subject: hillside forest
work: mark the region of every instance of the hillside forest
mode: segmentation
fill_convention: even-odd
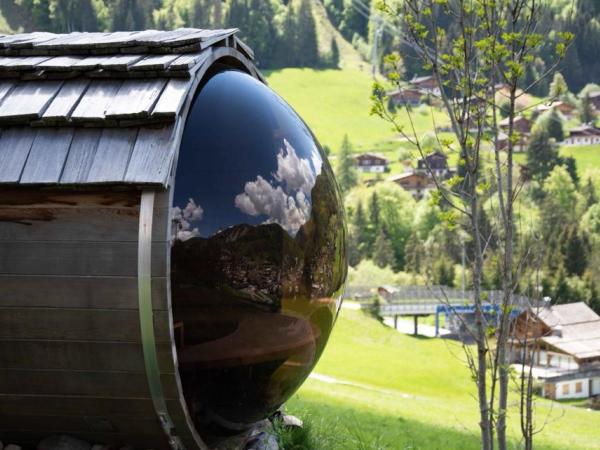
[[[377,2],[372,0],[0,0],[0,10],[3,16],[0,22],[0,30],[6,32],[49,31],[53,32],[137,30],[150,28],[169,29],[180,27],[240,27],[242,37],[255,49],[261,68],[337,66],[339,56],[338,42],[334,39],[319,48],[317,44],[317,33],[311,7],[313,2],[322,2],[332,23],[346,40],[352,43],[367,60],[371,60],[374,40],[378,35],[376,22],[367,19],[374,10]],[[588,83],[600,79],[600,60],[589,56],[600,54],[600,3],[595,0],[545,0],[546,7],[539,23],[539,29],[546,29],[556,33],[567,30],[576,34],[576,42],[564,61],[562,72],[570,88],[578,92]],[[408,80],[414,75],[424,73],[418,58],[414,57],[408,48],[404,48],[397,34],[385,27],[377,53],[378,60],[382,61],[385,54],[398,50],[404,57],[405,75]],[[551,51],[550,47],[541,49],[538,59],[529,67],[529,80],[544,72]],[[548,87],[549,80],[537,86],[537,94],[542,95]]]
[[[597,122],[598,111],[591,103],[589,95],[600,90],[600,59],[594,56],[600,55],[600,3],[596,0],[547,0],[537,28],[553,33],[569,31],[574,33],[575,39],[555,77],[542,80],[526,98],[522,113],[533,123],[529,142],[518,156],[523,184],[518,204],[518,250],[522,256],[536,246],[541,248],[541,259],[532,265],[522,267],[521,293],[549,296],[556,302],[585,301],[600,313],[600,205],[600,170],[582,166],[584,161],[600,161],[600,145],[577,149],[564,147],[561,143],[573,127]],[[381,74],[385,74],[384,55],[398,51],[404,81],[426,73],[419,60],[401,42],[393,24],[386,24],[383,33],[378,33],[378,22],[367,18],[377,16],[373,0],[0,0],[0,32],[49,31],[53,32],[170,29],[180,27],[238,27],[241,37],[253,47],[260,67],[269,75],[272,69],[299,67],[315,69],[337,68],[343,56],[341,46],[350,44],[367,67],[372,59],[376,37],[382,37],[377,43],[376,62]],[[468,260],[470,239],[446,224],[448,213],[443,204],[435,204],[427,199],[417,200],[396,183],[384,182],[383,176],[369,178],[355,170],[355,153],[374,149],[355,147],[349,138],[341,142],[327,143],[346,200],[352,283],[440,284],[457,287],[468,282],[469,272],[462,267],[463,254]],[[489,252],[485,262],[485,289],[498,289],[501,285],[498,256],[493,238],[497,209],[491,200],[483,205],[481,228],[490,232]],[[386,178],[401,170],[404,163],[416,164],[417,155],[406,143],[388,135],[381,137],[377,150],[384,150],[393,167]],[[432,110],[440,125],[445,124],[440,105],[423,103],[413,113],[421,123],[424,147],[431,152],[440,151],[429,115]],[[524,84],[528,84],[546,71],[552,49],[542,47],[529,69]],[[549,103],[550,97],[572,106],[573,114],[567,115],[552,108],[539,114],[534,105]],[[320,34],[316,13],[321,10],[335,32],[327,34],[327,43]],[[458,155],[448,155],[449,164],[461,166]],[[343,77],[356,77],[352,72],[336,71]],[[335,112],[342,118],[347,112],[340,106]],[[357,92],[365,99],[370,92]],[[451,36],[452,25],[447,24]]]

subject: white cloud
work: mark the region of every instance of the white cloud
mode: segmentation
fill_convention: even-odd
[[[287,140],[284,140],[285,151],[282,149],[277,156],[277,170],[274,176],[276,180],[285,184],[288,191],[302,190],[305,194],[309,194],[315,183],[316,174],[311,168],[309,160],[301,158],[298,156],[295,150]],[[320,173],[320,164],[315,168],[317,174]],[[313,158],[313,165],[315,161]]]
[[[281,186],[274,187],[266,180],[259,175],[256,180],[245,184],[244,192],[236,196],[235,201],[235,205],[243,212],[252,216],[264,215],[268,216],[267,223],[277,223],[282,226],[285,230],[292,234],[296,234],[299,229],[310,217],[310,204],[306,197],[302,191],[297,192],[295,196],[287,195],[284,191]]]
[[[311,211],[310,194],[316,180],[316,174],[320,173],[322,163],[321,159],[312,155],[310,160],[299,157],[294,149],[288,141],[284,139],[284,146],[277,156],[277,171],[271,175],[275,181],[271,182],[259,175],[256,180],[247,182],[244,187],[244,191],[235,197],[235,206],[243,212],[252,216],[268,216],[264,223],[276,223],[280,225],[290,234],[295,235],[301,226],[309,220]]]
[[[174,225],[177,228],[176,239],[181,241],[185,241],[200,235],[199,231],[197,227],[192,227],[192,222],[197,222],[202,220],[203,216],[203,208],[194,201],[194,199],[190,198],[186,206],[182,209],[176,206],[172,210]]]

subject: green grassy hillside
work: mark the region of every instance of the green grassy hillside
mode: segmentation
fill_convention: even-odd
[[[477,407],[474,396],[474,387],[464,363],[464,355],[460,345],[452,341],[418,338],[402,335],[357,311],[343,310],[324,355],[314,372],[356,384],[335,384],[322,379],[310,379],[288,404],[289,412],[308,419],[310,432],[319,443],[318,450],[340,449],[441,450],[475,450],[479,449],[477,414]],[[576,450],[600,449],[600,428],[591,425],[600,422],[600,413],[539,399],[537,406],[537,417],[540,425],[548,418],[548,423],[536,441],[536,449],[553,450],[565,449]],[[516,446],[518,433],[517,413],[513,397],[510,427],[510,434]]]
[[[562,147],[560,151],[561,155],[574,157],[577,163],[577,168],[580,176],[584,175],[588,169],[600,169],[600,145],[590,145],[588,146],[566,147]]]
[[[398,135],[392,131],[391,126],[379,118],[369,115],[371,103],[370,99],[372,79],[367,72],[356,69],[334,70],[322,70],[289,68],[266,73],[269,85],[293,106],[307,122],[322,144],[327,145],[335,152],[339,147],[344,135],[347,134],[357,151],[394,151],[402,145]],[[413,113],[415,126],[419,133],[424,133],[434,128],[429,108],[424,108]],[[444,125],[447,121],[446,115],[436,112],[437,125]],[[407,122],[405,113],[401,113],[403,118]]]
[[[323,70],[290,68],[266,73],[270,86],[289,102],[307,122],[322,144],[329,146],[335,154],[339,147],[344,134],[348,135],[357,152],[374,151],[385,153],[392,162],[391,173],[402,172],[402,167],[398,159],[400,149],[411,147],[380,118],[369,115],[372,80],[367,67],[362,69],[352,68],[341,70]],[[600,168],[600,145],[568,147],[561,148],[561,155],[572,156],[576,159],[579,173],[583,176],[588,168]],[[421,135],[434,129],[434,125],[429,107],[424,107],[413,111],[413,118],[417,132]],[[444,113],[436,110],[434,123],[438,126],[447,124],[448,120]],[[402,112],[399,117],[406,127],[410,126],[406,113]],[[517,163],[525,163],[525,153],[516,155]],[[450,164],[456,164],[456,155],[451,155]]]

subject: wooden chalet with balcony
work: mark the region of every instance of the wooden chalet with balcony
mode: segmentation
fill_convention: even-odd
[[[389,160],[383,156],[379,154],[375,153],[364,153],[355,157],[356,162],[358,169],[363,172],[370,173],[383,173],[388,170]]]
[[[531,309],[520,314],[514,323],[512,345],[512,362],[533,366],[538,377],[544,381],[544,396],[557,399],[586,397],[600,394],[600,317],[583,302],[541,307],[536,309]]]

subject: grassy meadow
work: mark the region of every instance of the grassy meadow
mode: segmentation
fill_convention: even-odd
[[[369,73],[355,68],[343,70],[321,70],[289,68],[266,73],[269,85],[293,106],[309,125],[322,144],[330,147],[335,155],[346,133],[357,151],[375,151],[383,153],[396,152],[404,143],[389,124],[377,117],[370,116],[372,79]],[[430,109],[426,107],[413,113],[416,129],[420,135],[434,128]],[[447,124],[447,117],[440,112],[435,112],[437,126]],[[399,119],[406,123],[406,113],[402,112]],[[394,160],[399,159],[397,155],[392,155]]]
[[[415,150],[390,125],[379,118],[369,114],[371,102],[370,97],[372,82],[370,72],[366,69],[353,66],[342,70],[325,70],[289,68],[266,72],[269,85],[291,104],[306,121],[322,144],[330,147],[334,157],[339,148],[344,135],[347,134],[356,152],[372,151],[384,154],[391,161],[390,172],[394,174],[403,170],[400,158],[415,157]],[[600,145],[574,147],[562,147],[561,154],[565,156],[572,156],[576,159],[579,173],[583,176],[589,169],[600,168]],[[415,127],[419,136],[432,131],[435,125],[443,126],[448,124],[448,119],[443,112],[436,109],[434,118],[429,107],[414,109],[412,115]],[[400,110],[398,119],[408,127],[407,113]],[[517,163],[525,163],[525,153],[519,153],[515,159]],[[455,165],[458,159],[458,155],[449,155],[449,165]],[[362,178],[372,178],[373,174],[362,174]],[[443,133],[442,137],[449,137],[450,133]]]
[[[590,145],[588,146],[562,147],[560,151],[561,155],[574,157],[577,163],[578,174],[582,175],[592,169],[596,169],[600,168],[600,145]]]
[[[315,370],[316,376],[309,379],[287,405],[288,411],[308,422],[300,445],[295,447],[293,439],[283,448],[325,450],[453,450],[479,450],[478,415],[474,386],[464,362],[464,352],[459,343],[437,339],[418,338],[402,335],[357,311],[343,310],[322,359]],[[266,73],[269,84],[299,112],[323,144],[331,147],[334,159],[344,135],[348,134],[356,152],[373,151],[385,154],[391,161],[391,175],[402,171],[401,158],[415,157],[410,145],[380,119],[369,115],[372,78],[369,73],[358,66],[339,70],[285,69]],[[537,426],[544,429],[536,438],[536,450],[600,450],[600,414],[569,403],[560,403],[539,399],[537,403]],[[580,175],[600,165],[600,146],[561,148],[561,154],[575,157]],[[413,111],[417,133],[421,135],[435,129],[429,107]],[[510,433],[514,450],[519,448],[518,410],[513,396],[511,407]],[[435,124],[439,126],[448,123],[443,113],[436,111]],[[516,155],[516,162],[525,164],[525,153]],[[451,155],[449,164],[456,164],[456,155]],[[371,178],[373,174],[362,174],[362,178]],[[334,383],[333,378],[344,382]]]
[[[288,412],[298,415],[307,421],[312,441],[319,442],[315,449],[324,450],[334,449],[447,450],[454,449],[475,450],[479,449],[477,408],[473,383],[464,362],[464,352],[457,342],[402,335],[360,312],[343,309],[328,346],[315,371],[318,377],[309,379],[287,405]],[[600,449],[600,428],[593,425],[600,423],[600,413],[569,405],[538,399],[537,414],[539,425],[546,421],[546,428],[536,438],[536,449],[549,450],[587,450]],[[518,448],[518,411],[513,403],[510,427],[514,448]],[[323,376],[344,380],[343,384],[335,384]]]

